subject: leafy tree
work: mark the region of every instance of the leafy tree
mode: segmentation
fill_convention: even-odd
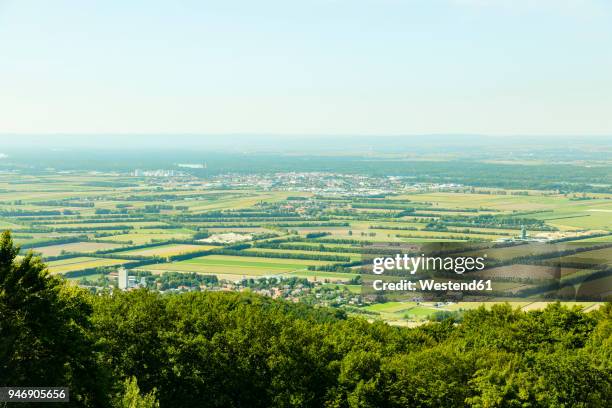
[[[605,407],[612,399],[612,304],[590,313],[556,303],[542,310],[525,312],[506,304],[464,311],[462,320],[443,319],[414,328],[402,328],[347,315],[345,310],[295,304],[246,293],[194,292],[167,296],[145,290],[91,295],[48,273],[40,260],[29,254],[17,262],[17,249],[6,232],[0,242],[0,385],[59,385],[71,387],[72,406],[154,407],[373,407],[378,408],[423,407]],[[115,396],[111,402],[105,396]]]
[[[124,392],[114,404],[116,408],[159,408],[159,403],[156,399],[155,394],[155,390],[142,396],[135,377],[130,378],[125,380],[124,385]]]
[[[108,385],[104,371],[97,362],[89,318],[92,312],[91,306],[83,292],[77,288],[66,285],[63,279],[49,274],[44,264],[30,252],[17,262],[19,247],[14,245],[8,230],[0,236],[0,384],[7,386],[59,386],[70,387],[72,404],[82,406],[99,406],[106,402],[104,391]]]

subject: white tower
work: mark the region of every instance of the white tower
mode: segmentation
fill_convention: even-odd
[[[125,268],[121,267],[118,271],[118,285],[119,289],[124,290],[128,289],[128,272]]]

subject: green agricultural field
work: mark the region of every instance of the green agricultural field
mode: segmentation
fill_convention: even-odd
[[[469,310],[481,307],[489,309],[494,305],[508,302],[488,302],[484,303],[474,302],[461,302],[444,304],[428,302],[421,303],[411,302],[387,302],[369,305],[362,308],[365,310],[377,313],[381,319],[394,323],[407,319],[412,321],[423,322],[435,313],[444,311],[455,312]],[[514,308],[519,308],[523,310],[539,310],[544,308],[552,302],[543,302],[513,301],[508,303]],[[576,306],[585,310],[593,310],[601,305],[601,303],[591,302],[564,302],[564,304],[570,307]]]
[[[308,279],[312,281],[320,281],[343,282],[347,282],[359,275],[358,274],[352,273],[335,272],[317,271],[300,270],[289,273],[289,275]]]
[[[587,311],[594,310],[601,306],[603,303],[589,302],[577,302],[570,301],[562,303],[568,307],[577,307],[583,310]],[[538,310],[543,309],[549,304],[553,302],[538,302],[532,302],[525,305],[521,306],[521,309],[525,311],[532,310]],[[509,303],[514,306],[514,303]],[[521,305],[520,302],[518,305]]]
[[[314,242],[291,242],[283,243],[284,246],[290,247],[294,246],[296,247],[305,246],[309,246],[316,250],[316,248],[322,245],[328,248],[349,249],[356,253],[359,253],[362,247],[361,245],[342,244],[324,243],[319,243],[315,241]]]
[[[85,276],[80,276],[68,277],[66,278],[67,280],[75,282],[85,278],[91,281],[95,281],[102,278],[108,275],[102,274],[93,274],[89,275],[89,274]]]
[[[565,256],[557,259],[559,262],[566,263],[591,264],[602,265],[606,264],[608,265],[612,265],[612,248],[605,248],[591,251],[583,252],[577,254]]]
[[[70,258],[56,261],[52,261],[47,263],[50,273],[63,273],[76,271],[99,267],[112,266],[116,266],[131,262],[127,260],[103,258],[87,257],[78,257],[74,258]]]
[[[499,248],[489,248],[484,251],[488,258],[492,258],[500,260],[506,260],[528,255],[543,255],[547,254],[550,256],[563,250],[569,250],[577,248],[573,243],[569,242],[554,244],[532,243]],[[466,252],[465,255],[480,255],[482,251],[477,251],[475,252]],[[595,245],[598,243],[593,242],[584,245],[584,246]]]
[[[21,225],[15,223],[0,219],[0,230],[9,229],[17,229],[21,227]]]
[[[51,228],[70,228],[74,229],[83,228],[87,229],[94,228],[103,226],[104,228],[119,227],[118,230],[122,227],[131,227],[135,229],[140,229],[144,227],[148,227],[161,226],[167,225],[166,223],[153,221],[137,222],[125,222],[103,223],[89,223],[87,221],[80,223],[54,224],[48,224],[44,226]]]
[[[12,235],[15,242],[19,244],[26,244],[35,245],[41,243],[45,243],[51,240],[77,236],[81,234],[75,233],[55,233],[51,234],[47,233],[24,233],[16,232]]]
[[[64,252],[70,252],[87,253],[96,252],[96,251],[113,249],[122,247],[123,246],[120,244],[91,242],[77,242],[65,244],[54,245],[32,248],[32,251],[40,254],[44,257],[61,255]]]
[[[239,256],[217,255],[211,255],[177,262],[157,264],[144,267],[142,269],[154,271],[164,271],[193,272],[206,274],[225,275],[252,276],[260,276],[282,274],[294,271],[306,269],[310,265],[326,265],[330,262],[303,260]]]
[[[466,240],[447,238],[420,238],[404,237],[406,238],[401,238],[401,242],[408,243],[416,243],[437,242],[467,242]]]
[[[256,252],[269,253],[282,254],[293,255],[291,254],[300,255],[311,255],[334,256],[338,256],[349,257],[351,261],[356,261],[361,259],[361,254],[357,253],[328,252],[322,251],[297,250],[287,249],[281,249],[259,248],[250,248],[243,251],[246,252]]]
[[[302,186],[300,180],[309,180],[309,175],[289,176],[289,183],[277,187],[279,176],[246,175],[247,179],[231,185],[241,175],[192,175],[176,177],[132,177],[130,169],[117,173],[90,173],[0,174],[0,229],[12,229],[15,241],[29,246],[46,257],[60,255],[62,251],[86,253],[90,256],[50,262],[51,271],[60,273],[102,266],[115,266],[127,261],[119,259],[96,258],[93,251],[115,249],[112,257],[135,256],[166,257],[224,246],[197,245],[200,240],[214,234],[231,232],[255,235],[254,249],[235,246],[229,249],[242,250],[244,255],[257,252],[265,253],[267,257],[214,255],[144,266],[140,268],[158,274],[167,271],[192,272],[217,275],[220,279],[235,280],[250,277],[284,274],[348,288],[353,293],[360,293],[361,285],[347,285],[360,271],[359,267],[350,273],[308,270],[309,266],[333,265],[339,262],[296,259],[301,255],[349,257],[353,261],[361,260],[363,243],[403,243],[469,241],[494,241],[519,235],[521,226],[525,221],[529,238],[552,239],[569,239],[612,231],[612,195],[603,193],[577,193],[561,194],[552,191],[459,187],[453,192],[438,192],[435,185],[411,188],[412,179],[406,181],[399,194],[355,193],[358,180],[347,178],[342,193],[334,187],[327,192],[325,185],[316,180]],[[371,305],[366,309],[395,324],[420,321],[438,310],[456,311],[456,304],[442,305],[387,302],[381,305]],[[535,253],[550,250],[544,244],[487,250],[489,258],[506,259],[522,255],[531,250]],[[531,277],[547,267],[534,265],[515,270],[508,265],[490,271],[498,277]],[[46,246],[50,240],[77,236],[87,237],[80,242]],[[573,266],[561,270],[563,278],[575,278],[584,271]],[[575,240],[582,243],[612,242],[611,236]],[[278,243],[284,248],[256,248],[259,242]],[[391,181],[382,178],[375,190],[385,191]],[[275,187],[261,187],[271,185],[254,181],[260,177],[270,177]],[[502,288],[522,287],[520,282],[502,282]],[[157,242],[165,243],[135,250],[132,245],[148,245]],[[582,254],[562,260],[571,261],[590,256]],[[565,243],[557,243],[552,250],[565,249]],[[343,179],[342,172],[324,178]],[[118,230],[126,226],[133,227],[124,234]],[[462,304],[459,308],[469,308],[475,304]],[[320,245],[335,252],[320,251]],[[271,258],[282,253],[289,258]],[[166,242],[180,239],[180,244]],[[599,255],[610,258],[606,252]]]
[[[321,286],[328,289],[337,289],[341,290],[344,289],[348,289],[350,293],[357,294],[361,294],[362,290],[360,289],[362,289],[361,285],[342,284],[340,283],[325,283]]]
[[[6,193],[0,193],[0,200],[5,201],[26,200],[30,202],[36,202],[50,200],[56,200],[77,198],[91,195],[93,193],[101,195],[110,195],[115,194],[115,192],[102,189],[87,190],[79,186],[72,191],[69,190],[70,186],[63,186],[62,191],[14,191]]]
[[[553,209],[559,206],[559,201],[570,201],[558,195],[547,195],[545,196],[540,194],[527,196],[504,194],[500,195],[494,194],[449,193],[425,193],[423,194],[409,194],[398,196],[397,199],[408,199],[416,203],[423,202],[430,202],[434,203],[434,207],[449,208],[484,208],[510,212],[514,211],[539,210],[544,210]]]
[[[364,307],[365,310],[376,312],[381,312],[394,313],[403,311],[415,306],[417,304],[414,302],[387,302],[385,303],[379,303]]]
[[[105,237],[105,240],[115,241],[119,243],[128,243],[130,242],[135,245],[139,245],[151,243],[157,241],[165,241],[173,239],[189,239],[192,234],[164,232],[156,233],[152,233],[147,230],[143,230],[143,232],[131,232],[127,234],[121,234],[108,237]]]
[[[576,242],[583,243],[590,242],[595,243],[599,243],[612,242],[612,234],[610,235],[590,238],[574,241]]]
[[[270,230],[266,228],[262,227],[226,227],[210,226],[206,228],[213,234],[224,233],[228,232],[243,233],[261,233],[270,232]],[[201,224],[196,224],[199,225]]]
[[[288,196],[293,194],[282,192],[276,192],[272,193],[253,193],[240,197],[214,201],[213,203],[203,203],[202,205],[190,206],[190,210],[196,213],[204,211],[231,209],[247,208],[262,201],[268,201],[270,202],[283,200]]]
[[[414,238],[417,239],[433,239],[442,236],[447,237],[447,239],[454,239],[459,240],[466,238],[489,240],[495,240],[504,237],[499,235],[475,234],[459,232],[428,231],[415,231],[378,229],[370,229],[369,231],[378,234],[375,236],[383,236],[383,238],[390,234],[392,238],[398,235],[403,236],[410,236],[410,238],[400,237],[406,240]],[[512,235],[504,235],[507,237],[511,237]],[[514,235],[518,235],[515,230]]]
[[[612,212],[593,212],[589,213],[585,211],[578,213],[573,213],[573,215],[565,215],[562,217],[547,220],[547,223],[562,230],[566,230],[587,229],[612,231]]]

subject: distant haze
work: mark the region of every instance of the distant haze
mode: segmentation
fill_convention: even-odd
[[[448,152],[467,152],[472,156],[493,149],[504,155],[517,148],[528,150],[534,147],[570,151],[577,148],[592,146],[589,150],[599,150],[603,153],[612,149],[612,137],[606,136],[496,136],[474,135],[406,135],[402,136],[324,135],[180,135],[173,134],[161,135],[90,135],[6,135],[0,135],[0,156],[14,150],[35,150],[52,151],[69,156],[69,152],[74,150],[117,151],[127,150],[144,152],[154,150],[212,152],[216,151],[240,153],[262,152],[331,154],[335,155],[350,154],[387,153],[392,154],[418,154],[422,153],[443,155]]]

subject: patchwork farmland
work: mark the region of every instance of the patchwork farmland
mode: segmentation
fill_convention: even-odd
[[[22,255],[30,251],[43,257],[51,273],[63,275],[75,282],[100,288],[111,285],[119,267],[126,267],[133,276],[155,285],[164,274],[180,274],[215,277],[217,287],[271,291],[269,278],[291,283],[290,291],[313,294],[300,299],[304,301],[347,307],[348,311],[400,322],[431,317],[434,312],[456,311],[453,307],[419,306],[412,304],[369,304],[360,295],[363,257],[371,246],[439,242],[475,243],[508,242],[527,237],[529,241],[558,243],[558,249],[566,243],[592,245],[594,250],[563,256],[563,278],[577,277],[589,269],[582,265],[595,257],[609,259],[612,234],[612,194],[570,194],[547,190],[508,190],[497,188],[444,187],[433,185],[406,188],[398,193],[381,194],[328,191],[324,188],[296,188],[296,182],[279,182],[275,189],[245,186],[243,179],[235,178],[217,190],[202,180],[183,176],[168,179],[111,174],[75,174],[59,177],[52,175],[0,175],[0,228],[9,229],[22,248]],[[531,265],[518,272],[501,264],[494,272],[497,277],[523,282],[497,285],[501,287],[519,287],[547,266]],[[524,252],[526,247],[493,249],[489,255],[510,258]]]

